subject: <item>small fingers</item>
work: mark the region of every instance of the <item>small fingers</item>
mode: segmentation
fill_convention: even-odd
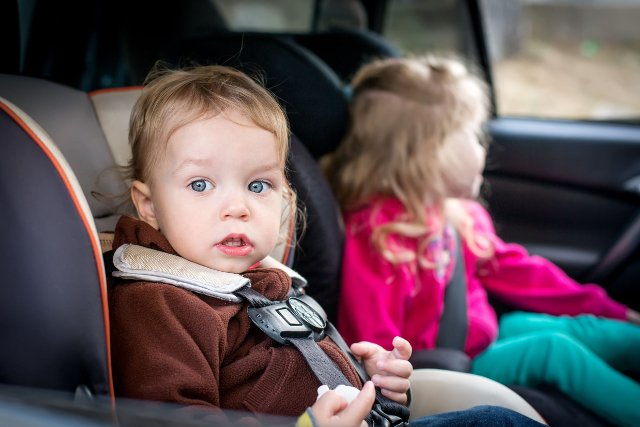
[[[397,336],[393,339],[392,344],[394,348],[391,353],[393,358],[405,360],[409,360],[411,356],[412,352],[412,348],[410,343],[405,339],[401,337]]]
[[[345,399],[340,396],[339,394],[332,390],[330,390],[321,395],[316,402],[312,407],[314,415],[327,417],[332,416],[344,409],[348,404]]]
[[[375,400],[375,390],[374,385],[371,381],[367,381],[364,385],[362,389],[356,397],[339,415],[341,420],[345,421],[345,425],[353,423],[358,423],[368,415],[372,407]]]
[[[387,390],[390,392],[394,392],[403,394],[407,392],[410,386],[410,382],[408,379],[395,376],[388,376],[375,374],[371,379],[374,384],[378,387],[383,390]]]
[[[367,341],[361,341],[363,342],[358,342],[351,345],[350,349],[354,355],[366,359],[375,356],[380,350],[384,350],[378,345]]]
[[[391,391],[386,389],[382,389],[381,392],[383,395],[396,402],[401,404],[406,405],[408,399],[406,393],[402,393],[394,392]]]
[[[407,360],[395,359],[385,359],[376,361],[376,367],[382,372],[387,375],[392,376],[397,376],[403,378],[409,378],[413,371],[413,367],[411,363]]]

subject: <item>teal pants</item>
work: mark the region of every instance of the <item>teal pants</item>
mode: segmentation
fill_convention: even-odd
[[[552,384],[569,396],[615,424],[626,426],[640,426],[640,384],[621,372],[640,372],[640,327],[626,322],[600,318],[590,315],[583,315],[575,317],[516,312],[501,316],[498,340],[473,360],[472,372],[492,379],[501,383],[534,386],[545,383]]]

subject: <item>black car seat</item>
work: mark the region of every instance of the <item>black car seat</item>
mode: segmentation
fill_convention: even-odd
[[[108,340],[109,335],[105,277],[98,237],[90,210],[81,192],[80,186],[69,166],[48,135],[39,124],[12,103],[0,97],[0,131],[2,138],[0,161],[0,193],[3,207],[0,224],[0,263],[3,276],[3,296],[0,301],[0,383],[84,395],[113,397]]]

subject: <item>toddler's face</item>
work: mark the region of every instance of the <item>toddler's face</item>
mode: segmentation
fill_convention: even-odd
[[[217,270],[238,273],[244,271],[268,255],[276,245],[280,227],[285,180],[276,149],[276,140],[273,134],[257,126],[241,113],[231,110],[211,118],[189,124],[177,130],[169,139],[166,152],[152,173],[150,184],[151,199],[156,222],[153,226],[160,229],[179,255],[191,261]]]

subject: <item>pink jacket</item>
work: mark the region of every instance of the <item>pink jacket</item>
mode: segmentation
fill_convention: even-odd
[[[442,268],[422,268],[413,263],[393,265],[382,257],[371,244],[372,227],[389,222],[403,212],[403,206],[396,200],[389,199],[384,201],[380,209],[365,208],[345,215],[346,231],[338,325],[340,332],[348,343],[364,340],[376,343],[388,349],[393,338],[399,335],[409,340],[415,350],[433,348],[438,334],[439,320],[443,307],[444,290],[453,272],[455,257],[449,262],[443,262]],[[625,319],[627,307],[608,297],[605,290],[594,284],[581,285],[570,278],[558,267],[544,258],[529,255],[521,245],[504,243],[495,233],[492,221],[487,211],[477,203],[469,201],[466,206],[474,221],[474,229],[490,237],[495,249],[494,259],[483,263],[464,242],[463,247],[467,284],[468,328],[465,352],[472,357],[484,350],[496,339],[498,326],[496,313],[487,301],[488,292],[520,309],[558,315],[587,313],[610,318]],[[416,248],[416,239],[394,238],[391,243],[403,247]],[[448,248],[452,255],[455,240],[444,238],[430,244]]]

